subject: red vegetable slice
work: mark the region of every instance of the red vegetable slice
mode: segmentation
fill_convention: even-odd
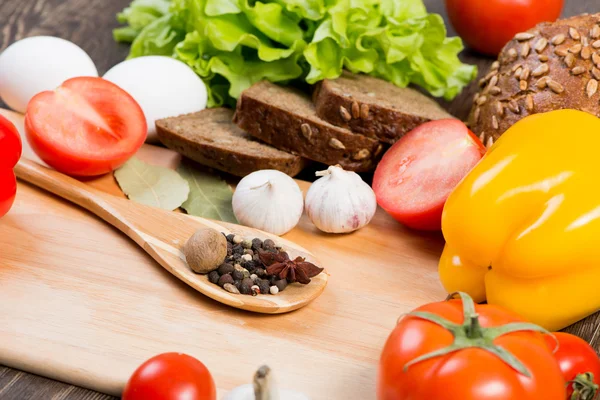
[[[398,221],[414,229],[429,230],[441,230],[441,216],[444,205],[449,195],[467,173],[475,166],[485,153],[485,148],[476,136],[459,120],[446,119],[429,122],[418,127],[407,134],[389,149],[378,166],[374,176],[373,187],[379,205]]]
[[[89,77],[81,77],[68,80],[55,90],[42,92],[36,95],[28,105],[25,121],[26,135],[33,149],[42,160],[57,170],[70,175],[81,176],[93,176],[110,172],[125,163],[141,146],[146,139],[147,129],[144,113],[136,101],[126,92],[116,85],[101,78]]]

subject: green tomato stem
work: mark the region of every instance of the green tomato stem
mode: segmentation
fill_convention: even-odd
[[[479,315],[475,310],[475,304],[468,294],[460,292],[449,295],[448,300],[452,298],[457,294],[461,297],[463,308],[463,324],[454,323],[438,315],[428,312],[417,311],[407,314],[407,317],[417,318],[429,321],[443,328],[452,333],[454,340],[450,345],[420,356],[405,364],[404,371],[414,364],[470,348],[480,348],[496,356],[513,369],[524,376],[531,377],[531,373],[522,362],[507,350],[495,344],[494,340],[499,337],[513,332],[526,331],[538,332],[549,334],[547,330],[534,324],[522,322],[516,322],[494,327],[481,327]],[[571,400],[590,400],[594,397],[578,397]]]
[[[599,386],[594,383],[594,376],[592,372],[587,372],[582,374],[578,374],[573,380],[568,382],[567,385],[572,384],[573,388],[573,392],[569,400],[595,400],[598,393]]]

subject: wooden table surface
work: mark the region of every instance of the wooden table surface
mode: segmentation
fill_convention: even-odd
[[[111,31],[116,25],[115,14],[127,5],[131,0],[1,0],[0,5],[0,51],[17,40],[30,36],[43,35],[57,36],[73,41],[87,51],[97,65],[100,75],[115,64],[124,59],[128,51],[128,46],[117,44],[113,41]],[[48,399],[57,400],[97,400],[112,399],[112,397],[8,368],[0,366],[0,398],[4,400]],[[600,343],[600,312],[566,329],[589,341],[598,350]],[[451,113],[464,120],[467,116],[476,87],[472,85],[452,102],[443,104]],[[565,0],[565,8],[563,14],[567,16],[588,12],[600,12],[597,0]],[[461,57],[467,62],[477,64],[480,68],[480,74],[484,74],[486,69],[493,60],[480,57],[467,51]],[[424,0],[430,12],[439,13],[445,17],[444,2],[440,0]],[[453,29],[449,27],[450,34],[454,35]]]

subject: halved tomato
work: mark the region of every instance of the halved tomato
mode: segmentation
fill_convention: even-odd
[[[451,192],[468,172],[475,166],[485,153],[485,148],[479,139],[460,120],[446,119],[425,123],[408,133],[388,150],[377,167],[373,181],[373,188],[376,194],[378,204],[398,221],[411,228],[425,230],[441,230],[441,216],[444,205]]]
[[[147,132],[145,116],[140,106],[129,94],[116,85],[101,78],[91,77],[81,77],[68,80],[55,90],[42,92],[33,97],[26,110],[25,125],[27,138],[33,149],[42,160],[60,172],[76,176],[93,176],[108,173],[124,164],[144,143]]]

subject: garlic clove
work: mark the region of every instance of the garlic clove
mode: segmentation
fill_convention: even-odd
[[[247,384],[237,387],[227,394],[223,400],[311,400],[307,396],[299,392],[283,389],[279,389],[276,384],[273,372],[268,366],[261,366],[255,374],[253,384]]]
[[[318,229],[328,233],[347,233],[360,229],[369,223],[373,218],[377,208],[375,193],[369,185],[365,183],[359,175],[350,171],[346,171],[339,166],[331,166],[325,171],[320,171],[315,174],[322,177],[312,184],[306,196],[305,207],[308,216]]]
[[[240,181],[233,196],[232,204],[234,213],[239,222],[243,225],[258,229],[278,235],[283,235],[295,227],[298,223],[302,215],[304,207],[303,193],[297,183],[289,176],[279,171],[273,170],[261,170],[248,175]]]

